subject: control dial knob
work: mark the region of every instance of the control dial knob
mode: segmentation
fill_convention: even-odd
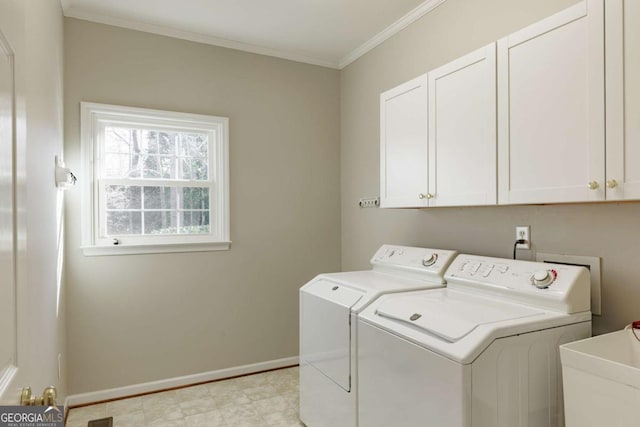
[[[433,254],[428,254],[423,257],[422,261],[422,265],[426,267],[428,267],[432,265],[436,262],[438,258],[438,254],[436,253],[431,253]]]
[[[542,289],[547,287],[552,284],[556,277],[556,273],[552,270],[541,270],[536,272],[535,272],[531,278],[531,283],[538,288]]]

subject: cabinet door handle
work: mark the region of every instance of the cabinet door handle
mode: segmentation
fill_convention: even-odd
[[[588,188],[591,190],[595,190],[599,188],[599,185],[597,181],[592,181],[588,183]]]
[[[425,193],[420,193],[419,196],[420,199],[433,199],[435,196],[433,194],[429,193],[423,194]]]
[[[607,180],[606,184],[608,188],[613,189],[617,187],[618,185],[617,181],[614,179],[609,179],[611,180]]]
[[[422,199],[420,200],[427,198],[427,195],[423,194],[425,193],[420,193],[419,195],[419,199]]]

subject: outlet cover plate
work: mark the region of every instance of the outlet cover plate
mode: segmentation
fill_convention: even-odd
[[[516,240],[523,239],[527,242],[516,245],[517,249],[530,249],[531,245],[530,230],[530,226],[516,226]]]

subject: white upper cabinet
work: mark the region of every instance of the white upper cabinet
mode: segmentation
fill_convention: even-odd
[[[491,44],[428,73],[381,94],[381,207],[408,207],[482,205],[496,203],[496,65],[495,44]]]
[[[605,200],[604,57],[604,6],[602,0],[587,0],[498,41],[498,144],[499,200],[501,204],[570,202]]]
[[[381,186],[380,191],[380,206],[384,208],[397,207],[423,207],[428,205],[427,166],[427,78],[426,74],[381,94],[380,99],[380,136],[381,140],[380,169]]]
[[[429,123],[428,147],[429,151],[429,206],[484,205],[496,203],[496,173],[496,51],[495,42],[428,73]]]
[[[640,0],[606,0],[606,85],[607,107],[606,188],[607,200],[640,199]]]

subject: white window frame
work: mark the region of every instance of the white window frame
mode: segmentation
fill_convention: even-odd
[[[82,172],[80,178],[82,189],[82,251],[85,256],[228,250],[231,244],[230,237],[228,133],[228,118],[94,103],[81,102],[81,146]],[[113,238],[103,236],[100,229],[100,217],[105,211],[105,203],[100,186],[108,185],[100,182],[100,170],[104,128],[107,123],[114,123],[126,126],[137,125],[143,127],[152,127],[185,132],[202,132],[210,134],[208,151],[209,157],[209,180],[204,182],[210,189],[209,205],[211,233],[206,235],[160,235],[126,236],[118,237],[118,243],[114,244]],[[176,187],[195,185],[202,186],[203,181],[180,180],[175,182]],[[144,179],[144,184],[150,186],[161,185],[167,182]],[[119,180],[109,179],[107,184],[118,184]],[[121,184],[127,184],[126,180],[122,180]]]

